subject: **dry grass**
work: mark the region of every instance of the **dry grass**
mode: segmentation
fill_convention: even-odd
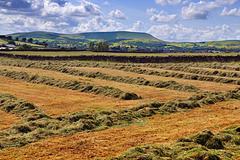
[[[0,119],[0,130],[8,129],[10,127],[14,124],[20,121],[20,118],[15,116],[16,115],[5,113],[7,112],[1,111],[0,112],[0,116],[1,114]]]
[[[164,77],[148,75],[134,73],[130,72],[126,72],[112,69],[93,68],[79,67],[74,67],[74,69],[78,69],[82,71],[91,72],[99,72],[112,75],[119,76],[139,77],[141,77],[151,81],[155,81],[159,80],[166,81],[175,81],[182,84],[187,84],[195,86],[202,90],[207,91],[226,91],[234,89],[239,87],[238,85],[228,84],[219,83],[213,82],[201,81],[191,80],[181,79],[169,77]],[[155,70],[161,72],[162,72],[166,71],[171,72],[171,71],[167,70],[162,69],[150,68],[143,68],[141,69]],[[180,72],[179,70],[179,73],[182,73],[187,74],[184,72]],[[172,71],[174,72],[176,71]]]
[[[37,74],[40,76],[46,76],[51,77],[57,79],[68,80],[66,81],[74,80],[101,86],[108,86],[120,89],[121,90],[128,92],[133,92],[137,94],[142,96],[144,99],[138,101],[141,101],[145,103],[155,101],[167,102],[176,98],[186,98],[192,95],[194,93],[189,93],[185,92],[170,90],[169,89],[157,88],[149,86],[141,86],[133,84],[129,84],[111,81],[103,80],[99,79],[82,77],[69,75],[62,73],[51,71],[44,70],[40,69],[25,68],[15,67],[4,66],[0,66],[0,69],[7,69],[13,71],[19,71],[26,72],[30,74]],[[156,75],[155,78],[157,78]]]
[[[0,93],[9,93],[17,97],[33,103],[39,107],[44,109],[46,113],[51,116],[56,116],[68,113],[71,113],[83,110],[110,110],[126,108],[132,107],[147,103],[154,101],[160,101],[165,102],[177,98],[187,98],[192,94],[188,93],[183,94],[183,92],[175,91],[164,89],[162,90],[151,87],[147,87],[137,86],[139,92],[144,93],[145,99],[135,100],[120,100],[115,98],[98,96],[94,94],[86,93],[53,87],[37,84],[28,83],[0,76]],[[127,86],[121,84],[123,88]],[[133,90],[135,85],[132,85]],[[130,90],[132,88],[127,88]]]
[[[14,158],[23,159],[94,159],[94,157],[109,157],[118,155],[132,147],[145,144],[153,144],[163,142],[171,142],[181,137],[196,133],[205,129],[209,129],[215,132],[222,130],[227,127],[240,125],[240,105],[239,101],[231,101],[227,102],[222,102],[202,108],[197,108],[185,113],[179,113],[168,115],[159,115],[146,119],[147,124],[140,126],[133,125],[125,128],[112,128],[103,131],[86,133],[78,133],[73,135],[67,136],[56,137],[36,143],[27,145],[26,147],[3,150],[1,153],[3,159],[16,159]]]
[[[188,68],[195,69],[201,69],[210,71],[214,71],[218,70],[216,71],[228,72],[232,72],[240,74],[240,71],[231,70],[223,69],[216,69],[210,68],[206,68],[202,67],[204,68],[200,67],[190,67]]]
[[[153,68],[141,67],[141,69],[152,70],[160,72],[166,72],[164,71],[178,73],[188,75],[197,75],[204,76],[208,76],[216,78],[224,78],[229,79],[240,80],[239,78],[227,77],[220,76],[210,75],[198,74],[186,72],[181,71],[169,70],[161,69]],[[208,69],[204,68],[197,68],[196,66],[196,69],[200,69],[212,71],[215,71],[215,69],[211,69],[207,68]],[[226,71],[226,70],[223,72],[229,72],[227,71],[231,72],[230,70]]]
[[[46,113],[51,116],[56,116],[68,113],[71,113],[83,110],[111,110],[131,107],[145,103],[145,100],[131,101],[126,101],[120,100],[113,98],[107,97],[103,97],[88,93],[83,93],[81,92],[47,86],[43,85],[28,83],[0,76],[0,93],[9,93],[17,97],[33,103],[37,106],[41,108],[45,109]]]
[[[190,80],[182,79],[167,77],[160,77],[159,81],[160,80],[165,79],[165,81],[168,80],[173,80],[179,83],[192,85],[197,87],[202,90],[207,91],[226,91],[234,89],[239,87],[239,85],[229,84],[220,83],[204,81]],[[170,72],[176,72],[186,74],[190,74],[192,73],[188,73],[179,71],[174,71],[161,69],[151,68],[145,68],[143,69],[153,70],[161,72],[167,71]],[[210,77],[215,77],[220,78],[219,76],[212,76]],[[196,75],[195,73],[194,75]]]

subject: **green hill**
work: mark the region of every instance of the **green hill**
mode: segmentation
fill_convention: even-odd
[[[240,50],[240,41],[234,41],[236,40],[228,41],[222,41],[200,42],[166,42],[162,41],[147,33],[135,32],[120,31],[116,32],[92,32],[73,34],[65,34],[49,32],[35,31],[37,32],[29,32],[15,33],[10,35],[14,40],[17,36],[19,39],[26,38],[32,38],[40,42],[44,42],[43,41],[47,42],[50,47],[60,47],[71,48],[75,47],[79,49],[84,49],[88,48],[88,44],[91,42],[100,42],[98,41],[108,42],[110,45],[110,47],[122,46],[131,47],[138,47],[156,49],[160,49],[164,48],[170,50],[175,50],[181,52],[187,51],[191,49],[196,50],[203,49],[207,51],[209,50],[215,50],[224,51],[228,49],[233,50]]]
[[[27,38],[42,39],[61,40],[65,39],[68,40],[79,40],[98,41],[109,41],[118,39],[131,40],[136,40],[155,41],[161,41],[149,34],[145,33],[137,32],[132,32],[120,31],[118,32],[91,32],[87,33],[71,34],[64,34],[48,32],[31,32],[15,33],[10,35],[14,38],[18,37],[21,38]]]
[[[160,46],[166,43],[156,38],[151,35],[146,33],[121,31],[117,32],[93,32],[74,34],[64,34],[48,32],[43,32],[40,31],[36,32],[30,32],[16,33],[9,35],[14,38],[18,37],[19,39],[26,38],[32,38],[41,42],[45,41],[51,46],[58,46],[84,48],[86,48],[89,42],[98,42],[100,41],[107,42],[112,46],[122,45],[144,47],[144,48],[148,47],[150,48],[154,46],[156,47],[160,45]]]

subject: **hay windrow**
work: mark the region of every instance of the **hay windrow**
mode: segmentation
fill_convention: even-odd
[[[189,136],[184,138],[180,138],[172,144],[164,144],[150,145],[138,146],[134,148],[130,149],[121,155],[117,156],[118,157],[106,158],[109,160],[117,160],[138,159],[145,159],[149,160],[156,159],[174,159],[178,160],[187,159],[195,159],[200,160],[204,159],[213,160],[230,159],[234,159],[238,157],[240,147],[239,144],[235,144],[232,140],[240,137],[240,133],[236,129],[240,127],[232,127],[231,129],[227,129],[215,134],[208,130],[203,131],[194,135]],[[228,141],[223,137],[229,137]]]
[[[29,73],[23,72],[10,71],[4,70],[0,70],[0,75],[15,79],[38,84],[42,84],[51,86],[56,87],[69,89],[74,90],[76,90],[80,92],[84,92],[102,95],[110,97],[118,98],[124,100],[134,100],[142,98],[138,96],[134,93],[128,93],[116,88],[105,86],[98,86],[91,84],[84,83],[76,81],[70,81],[58,80],[44,76],[32,75],[27,74]]]
[[[127,76],[123,77],[119,76],[115,76],[98,72],[86,72],[70,68],[64,67],[66,64],[62,63],[50,62],[46,63],[42,62],[20,62],[8,61],[0,60],[0,63],[3,65],[20,67],[33,68],[48,70],[59,72],[71,75],[78,76],[82,76],[90,78],[95,78],[112,81],[124,83],[141,85],[157,87],[158,88],[166,88],[168,89],[181,91],[194,92],[198,91],[200,90],[196,87],[192,85],[187,85],[178,83],[174,81],[166,81],[168,82],[162,81],[149,81],[143,78],[138,77],[138,78],[129,77]],[[116,67],[112,66],[109,68],[133,72],[135,71],[129,68]],[[107,66],[103,66],[99,65],[99,67],[105,68]],[[88,67],[92,67],[91,65]],[[109,67],[108,64],[107,67]],[[143,72],[139,73],[142,74],[142,73]]]
[[[87,62],[26,62],[28,61],[21,62],[2,60],[0,62],[3,65],[22,67],[27,67],[44,69],[56,71],[69,74],[74,75],[84,76],[92,78],[99,78],[103,79],[108,77],[106,80],[111,80],[120,82],[124,81],[122,79],[118,80],[118,77],[100,73],[94,73],[82,72],[74,69],[66,68],[66,66],[71,67],[83,67],[102,68],[106,68],[113,69],[141,74],[158,76],[165,77],[170,77],[182,79],[192,80],[205,81],[221,83],[226,83],[231,84],[240,85],[240,80],[236,80],[232,79],[217,77],[213,77],[205,75],[198,75],[199,71],[192,71],[197,73],[194,75],[186,74],[174,72],[160,72],[152,70],[148,70],[139,68],[140,67],[144,67],[159,68],[172,70],[183,71],[193,70],[187,68],[191,66],[195,66],[198,64],[177,64],[179,65],[173,64],[139,64],[109,63]],[[184,90],[188,91],[188,87],[181,84],[180,90],[184,91]],[[195,86],[191,86],[189,90],[194,92],[197,90]],[[225,74],[227,73],[218,73],[227,77],[227,75],[236,75],[232,73]],[[132,83],[133,80],[127,81],[125,79],[125,83]],[[213,75],[217,73],[213,72],[212,74],[208,73],[208,75]],[[171,87],[168,88],[173,90],[175,86]],[[144,79],[141,81],[145,81],[144,84],[148,83]],[[59,67],[63,65],[63,68]],[[113,77],[112,79],[109,77]],[[180,87],[175,87],[178,88]]]
[[[12,113],[23,117],[22,123],[19,123],[6,130],[0,132],[0,143],[3,148],[24,146],[29,143],[35,142],[53,135],[62,135],[86,131],[94,131],[106,129],[112,126],[123,126],[130,125],[134,123],[142,123],[144,117],[150,117],[157,114],[169,114],[177,112],[186,111],[198,107],[203,107],[207,105],[225,101],[232,99],[240,100],[240,89],[236,89],[228,92],[200,92],[186,99],[178,99],[165,103],[155,102],[138,106],[133,108],[114,111],[103,111],[95,112],[91,111],[79,112],[60,116],[56,118],[53,118],[45,114],[41,109],[30,103],[19,99],[11,95],[7,94],[0,95],[0,109],[6,112]],[[215,142],[220,145],[218,138],[205,143],[210,148],[216,148]],[[240,144],[239,139],[234,138],[233,142],[236,144]]]

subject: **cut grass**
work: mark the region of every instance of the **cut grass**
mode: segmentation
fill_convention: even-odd
[[[69,75],[62,73],[51,71],[38,69],[26,68],[18,67],[0,66],[0,69],[6,69],[11,71],[15,71],[22,72],[22,71],[26,72],[30,74],[37,74],[40,76],[45,76],[50,77],[56,79],[66,80],[67,81],[74,80],[86,83],[88,83],[100,86],[108,86],[120,89],[121,90],[127,92],[133,92],[137,94],[142,96],[143,99],[146,99],[154,101],[161,101],[165,102],[171,100],[175,98],[182,98],[187,97],[193,94],[194,93],[189,93],[185,92],[170,90],[169,89],[157,88],[149,86],[141,86],[133,84],[129,84],[111,81],[103,80],[99,79],[82,77]]]
[[[14,71],[0,70],[0,74],[3,76],[8,77],[15,79],[20,80],[27,82],[46,85],[60,88],[64,88],[72,90],[76,90],[80,92],[84,92],[111,97],[118,98],[124,100],[133,100],[140,99],[142,98],[136,95],[137,94],[130,92],[132,93],[125,92],[119,89],[111,87],[105,86],[97,86],[92,84],[75,81],[71,80],[72,81],[65,81],[44,76],[35,75],[31,75],[25,72],[18,72]]]
[[[165,88],[175,90],[190,92],[195,92],[199,90],[198,88],[191,85],[186,85],[180,84],[174,81],[169,81],[167,82],[158,80],[156,81],[149,81],[141,77],[120,76],[115,76],[98,72],[87,72],[65,67],[63,65],[62,67],[58,65],[59,66],[51,65],[50,61],[48,64],[34,63],[21,63],[7,62],[1,61],[3,65],[10,66],[14,66],[30,68],[34,68],[48,70],[54,71],[71,75],[84,77],[101,79],[105,80],[118,82],[122,83],[133,84],[148,86],[151,86],[159,88]]]
[[[78,133],[68,136],[58,136],[19,148],[2,150],[1,154],[4,159],[9,159],[18,157],[20,159],[37,159],[43,157],[46,159],[60,158],[65,159],[93,159],[96,157],[104,158],[109,157],[116,156],[129,149],[136,146],[140,146],[144,144],[152,144],[166,142],[171,143],[179,138],[194,134],[206,129],[212,130],[214,133],[222,130],[227,127],[240,125],[239,113],[240,115],[240,107],[238,101],[231,101],[227,102],[222,102],[202,108],[197,108],[185,113],[177,113],[169,115],[157,115],[146,119],[147,124],[140,126],[133,125],[128,127],[120,128],[116,127],[97,132],[83,133]]]
[[[175,81],[181,84],[190,85],[196,86],[197,87],[202,90],[207,91],[226,91],[239,87],[238,85],[230,84],[224,84],[213,82],[200,81],[190,80],[181,79],[169,77],[162,77],[150,75],[138,74],[137,73],[121,71],[112,69],[100,68],[95,68],[79,67],[75,67],[73,68],[85,71],[92,71],[104,73],[112,75],[123,75],[133,77],[142,77],[148,80],[153,81],[161,80],[162,81]],[[163,71],[162,69],[147,68],[147,69]],[[166,71],[165,69],[164,71]]]
[[[154,88],[148,87],[148,89],[145,87],[140,87],[138,92],[145,93],[146,96],[145,99],[135,100],[134,101],[130,100],[128,101],[115,99],[115,98],[99,96],[87,93],[83,93],[75,91],[42,85],[40,84],[34,84],[8,78],[0,76],[0,87],[1,85],[0,93],[9,93],[14,95],[20,98],[31,102],[35,104],[41,108],[45,110],[45,113],[51,116],[55,117],[63,114],[76,112],[78,111],[95,110],[99,110],[100,107],[103,110],[116,110],[136,106],[154,101],[159,101],[164,102],[172,100],[178,98],[186,98],[192,95],[192,94],[169,90],[163,89],[165,90],[159,90]],[[123,88],[129,86],[122,85]],[[135,89],[133,87],[129,89]],[[96,109],[95,107],[99,107]]]
[[[0,93],[9,93],[26,100],[32,102],[41,108],[45,110],[48,115],[53,116],[58,116],[63,114],[70,113],[87,110],[94,110],[94,106],[100,107],[105,109],[103,110],[109,110],[127,108],[148,102],[151,100],[145,101],[146,100],[131,101],[127,101],[119,100],[114,98],[98,96],[93,94],[79,92],[70,90],[47,86],[38,84],[34,84],[20,81],[0,76],[0,87],[1,85]]]
[[[3,111],[0,111],[0,116],[1,114],[0,119],[0,130],[8,129],[9,128],[16,123],[20,121],[20,118],[15,115],[7,113]]]

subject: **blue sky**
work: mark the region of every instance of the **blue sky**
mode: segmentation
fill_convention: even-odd
[[[224,40],[240,40],[240,0],[0,0],[0,34],[6,34],[19,32],[38,31],[45,31],[63,33],[101,32],[112,31],[127,31],[144,32],[149,33],[162,40],[169,41],[201,41]]]

